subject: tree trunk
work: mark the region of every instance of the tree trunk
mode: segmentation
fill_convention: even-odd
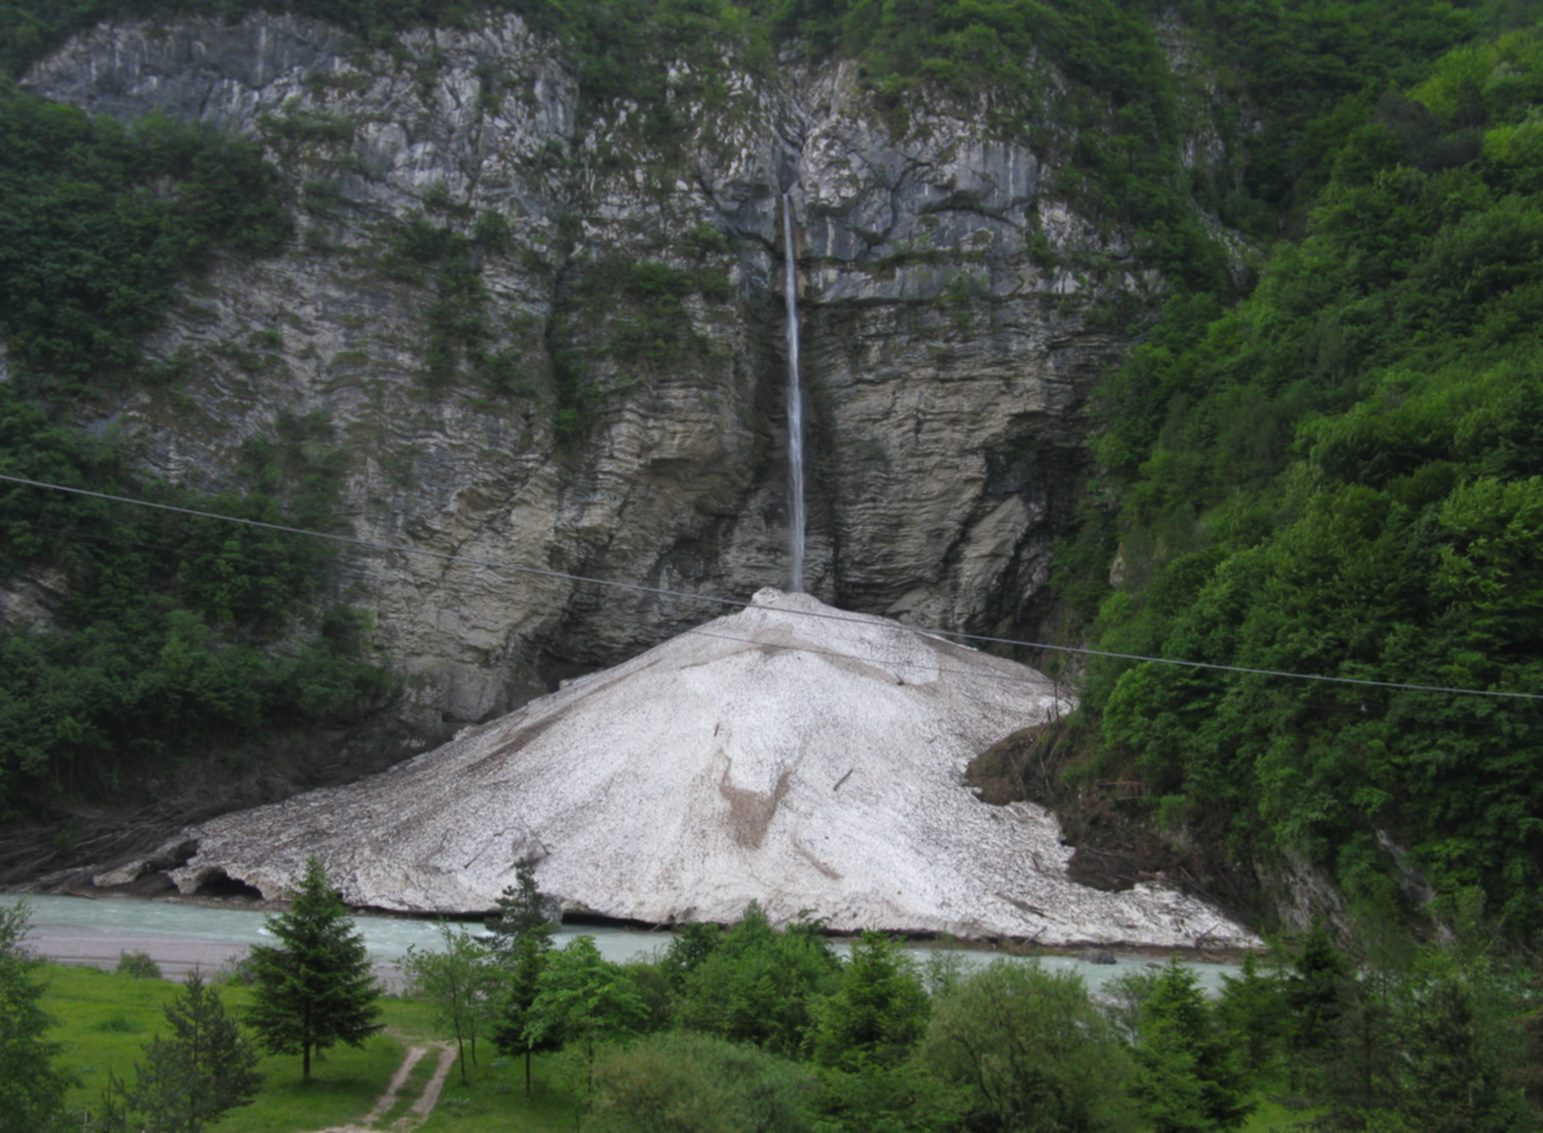
[[[525,1094],[527,1101],[531,1098],[532,1090],[532,1050],[528,1046],[525,1051],[524,1067],[525,1073]]]
[[[308,1042],[303,1044],[303,1069],[302,1082],[309,1083],[311,1076],[311,1044]]]

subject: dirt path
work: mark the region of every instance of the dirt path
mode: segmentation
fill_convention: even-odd
[[[410,1047],[386,1088],[361,1123],[329,1127],[316,1133],[382,1133],[377,1124],[397,1103],[402,1088],[416,1066],[431,1049],[438,1049],[440,1053],[438,1064],[422,1092],[407,1112],[390,1126],[391,1133],[410,1133],[425,1121],[436,1105],[456,1056],[455,1046],[447,1043],[437,1043],[430,1046],[416,1045]]]
[[[442,1044],[439,1064],[419,1098],[411,1108],[410,1113],[417,1118],[416,1124],[420,1124],[431,1113],[439,1098],[450,1071],[456,1060],[456,1049],[448,1044]]]

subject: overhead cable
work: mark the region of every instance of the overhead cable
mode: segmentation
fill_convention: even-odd
[[[0,481],[36,488],[317,539],[378,552],[403,554],[484,567],[507,574],[546,578],[737,609],[757,607],[752,601],[577,574],[552,568],[518,565],[406,545],[375,541],[104,492],[0,473]],[[1543,693],[1461,687],[1289,671],[1056,644],[897,623],[898,627],[920,635],[1074,655],[1273,678],[1391,690],[1536,702],[1543,701]],[[831,611],[778,608],[780,614],[813,619],[871,625],[869,617]]]

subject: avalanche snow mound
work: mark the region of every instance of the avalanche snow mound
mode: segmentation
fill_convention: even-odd
[[[570,910],[654,923],[734,920],[753,898],[777,921],[813,913],[835,930],[880,929],[1026,938],[1046,944],[1248,945],[1253,937],[1199,900],[1153,884],[1109,894],[1070,881],[1056,818],[1034,805],[989,806],[962,783],[967,761],[1003,736],[1070,706],[1037,671],[879,618],[836,611],[809,596],[767,589],[743,611],[709,622],[612,669],[597,672],[377,776],[216,819],[190,831],[199,851],[173,878],[189,893],[217,870],[277,898],[314,852],[350,903],[409,912],[465,912],[490,908],[522,859],[536,859],[538,883]]]

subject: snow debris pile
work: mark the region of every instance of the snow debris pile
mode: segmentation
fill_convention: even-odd
[[[1056,818],[1034,805],[989,806],[962,783],[967,761],[1001,737],[1070,706],[1037,671],[878,618],[840,612],[808,596],[767,589],[744,611],[709,622],[614,668],[597,672],[375,777],[216,819],[190,831],[199,850],[173,877],[186,893],[221,873],[277,898],[316,853],[348,902],[391,910],[463,913],[490,908],[522,859],[538,859],[537,881],[568,909],[652,923],[735,920],[753,898],[777,921],[809,913],[836,930],[878,929],[1026,938],[1045,944],[1250,945],[1254,937],[1196,898],[1153,884],[1110,894],[1069,881]]]

